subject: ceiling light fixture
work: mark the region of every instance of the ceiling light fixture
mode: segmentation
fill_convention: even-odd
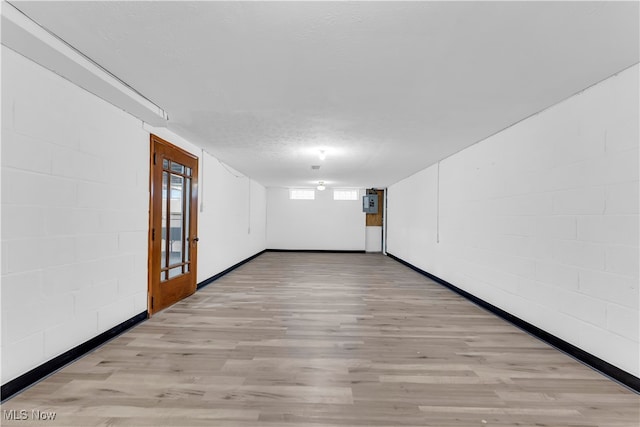
[[[324,191],[326,188],[324,184],[324,181],[319,181],[319,185],[317,186],[317,190],[322,191]]]

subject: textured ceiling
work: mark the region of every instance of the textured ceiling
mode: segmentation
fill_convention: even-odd
[[[581,90],[639,61],[638,2],[189,2],[11,1],[17,8],[162,107],[170,116],[168,127],[212,153],[231,166],[267,186],[306,186],[323,179],[330,186],[387,186]],[[320,162],[316,152],[325,148],[328,157]],[[320,171],[311,171],[311,164],[321,164]]]

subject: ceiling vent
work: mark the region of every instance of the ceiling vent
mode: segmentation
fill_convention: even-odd
[[[320,165],[312,165],[311,168],[313,170],[318,170],[320,169]]]

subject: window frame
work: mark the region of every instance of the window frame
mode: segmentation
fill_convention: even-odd
[[[337,188],[333,189],[333,200],[336,201],[356,201],[360,200],[360,190],[357,188]],[[348,192],[351,193],[355,193],[355,198],[336,198],[336,194],[341,192],[344,194]]]
[[[292,200],[315,200],[315,189],[311,188],[292,188],[290,189],[289,190],[289,199]],[[305,193],[309,195],[311,195],[311,197],[296,197],[295,198],[296,194],[301,194]]]

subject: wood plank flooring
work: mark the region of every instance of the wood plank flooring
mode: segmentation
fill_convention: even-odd
[[[364,426],[511,427],[515,426],[634,427],[640,425],[639,396],[398,263],[379,254],[265,253],[181,302],[160,313],[3,404],[3,425],[76,426]],[[27,411],[29,420],[7,421],[7,410]],[[54,421],[35,421],[32,410],[56,413]]]

